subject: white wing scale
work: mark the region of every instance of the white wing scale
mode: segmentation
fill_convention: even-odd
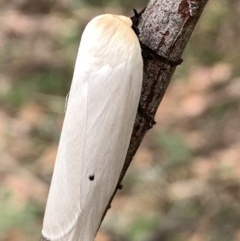
[[[43,227],[42,235],[52,241],[56,240],[67,241],[93,241],[103,213],[116,186],[124,163],[136,115],[142,84],[142,70],[143,66],[140,46],[137,38],[129,25],[124,24],[121,19],[125,20],[129,23],[129,18],[110,15],[102,15],[93,19],[87,26],[83,34],[77,59],[64,122],[53,176],[46,209]],[[94,180],[90,180],[89,176],[94,176]]]

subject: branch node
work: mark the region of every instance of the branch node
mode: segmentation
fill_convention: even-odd
[[[160,55],[158,54],[150,48],[144,44],[140,42],[140,44],[143,52],[144,51],[145,51],[151,55],[155,56],[156,57],[160,60],[168,64],[172,67],[174,67],[181,64],[184,61],[181,58],[177,60],[173,60],[166,56]]]

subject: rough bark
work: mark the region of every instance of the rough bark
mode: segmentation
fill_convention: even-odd
[[[160,103],[168,86],[176,67],[172,62],[178,62],[198,20],[208,0],[150,0],[144,12],[139,20],[138,28],[140,33],[139,38],[140,42],[151,50],[143,48],[144,70],[143,85],[140,102],[141,112],[139,111],[137,115],[130,143],[126,159],[116,188],[110,200],[102,219],[111,205],[111,202],[116,193],[121,182],[142,140],[146,133],[151,127],[149,120],[153,119]]]

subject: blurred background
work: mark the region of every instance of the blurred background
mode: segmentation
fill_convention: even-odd
[[[240,25],[239,21],[240,9],[240,1],[236,0],[221,1],[217,0],[210,0],[183,55],[184,63],[177,70],[156,115],[157,124],[146,136],[123,182],[123,189],[118,192],[98,234],[96,241],[240,241],[240,70],[239,66],[240,56]],[[64,115],[64,102],[70,86],[77,51],[82,30],[88,21],[95,16],[102,13],[120,13],[131,17],[133,7],[139,10],[146,6],[147,0],[87,0],[83,1],[71,0],[0,0],[0,241],[22,241],[39,240],[45,205]]]

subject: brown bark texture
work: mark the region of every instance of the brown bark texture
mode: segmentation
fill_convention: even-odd
[[[124,165],[116,188],[107,206],[102,219],[105,217],[107,211],[111,205],[112,200],[115,195],[130,164],[147,131],[152,127],[151,122],[154,118],[155,114],[169,84],[176,67],[176,64],[180,62],[183,51],[189,39],[208,0],[150,0],[145,10],[139,20],[138,28],[139,30],[139,39],[142,44],[148,48],[143,48],[144,71],[142,93],[141,92],[140,104],[141,110],[137,114],[131,139]]]

